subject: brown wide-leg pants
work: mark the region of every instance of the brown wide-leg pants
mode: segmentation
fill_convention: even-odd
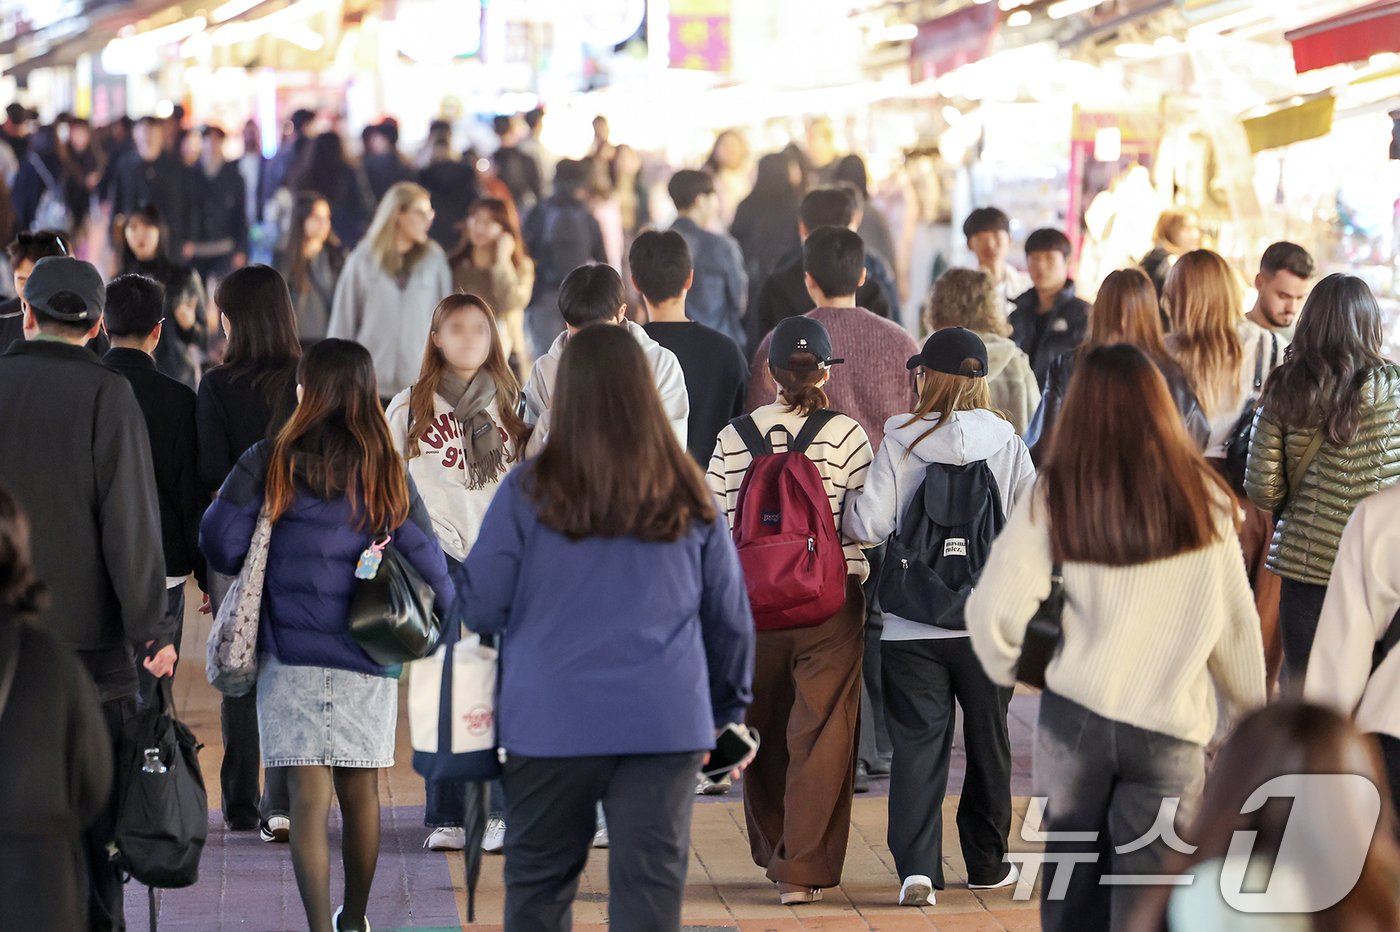
[[[758,632],[752,701],[746,723],[760,733],[761,747],[744,778],[745,814],[753,859],[773,881],[827,889],[840,884],[850,827],[864,640],[865,605],[860,583],[850,575],[845,605],[834,617],[817,627]]]

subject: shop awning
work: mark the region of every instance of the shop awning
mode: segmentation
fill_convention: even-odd
[[[1285,146],[1297,142],[1324,136],[1331,131],[1336,101],[1333,96],[1328,95],[1261,116],[1242,121],[1252,153]]]
[[[1292,45],[1296,73],[1301,73],[1340,64],[1365,60],[1378,53],[1400,50],[1400,0],[1381,0],[1360,8],[1287,33],[1285,37]]]
[[[988,55],[999,26],[1000,12],[997,4],[988,2],[966,7],[954,13],[921,23],[910,47],[911,82],[915,83],[942,75],[964,65],[980,60]]]

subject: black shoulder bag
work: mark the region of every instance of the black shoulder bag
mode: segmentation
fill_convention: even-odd
[[[1261,338],[1261,344],[1257,354],[1252,393],[1228,437],[1225,448],[1226,476],[1234,490],[1240,494],[1244,492],[1246,471],[1255,415],[1266,373],[1264,369],[1264,341],[1271,341],[1272,348],[1270,366],[1270,373],[1278,362],[1279,346],[1277,338],[1269,333]]]
[[[1045,672],[1059,646],[1062,636],[1062,619],[1065,602],[1062,565],[1056,561],[1051,572],[1051,588],[1047,598],[1043,600],[1026,629],[1016,674],[1017,681],[1041,689],[1045,688]]]
[[[387,530],[378,536],[362,554],[355,571],[357,586],[350,606],[349,629],[353,638],[373,661],[383,666],[392,666],[427,657],[436,648],[440,635],[440,621],[433,613],[434,595],[433,589],[391,543],[392,538]]]

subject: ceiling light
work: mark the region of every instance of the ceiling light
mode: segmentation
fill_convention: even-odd
[[[1099,5],[1103,0],[1061,0],[1050,5],[1047,10],[1049,16],[1053,19],[1060,19],[1090,10]]]
[[[1027,10],[1019,10],[1009,15],[1005,23],[1010,27],[1018,27],[1028,25],[1032,22],[1033,18],[1031,12]]]

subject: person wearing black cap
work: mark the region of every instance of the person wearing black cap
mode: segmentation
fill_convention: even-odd
[[[983,672],[964,629],[938,627],[886,612],[880,647],[886,714],[894,749],[890,791],[888,843],[902,881],[899,903],[911,906],[933,905],[937,889],[943,889],[942,810],[953,744],[955,703],[961,706],[967,759],[966,776],[957,818],[960,840],[972,889],[999,888],[1015,883],[1019,875],[1004,862],[1011,819],[1011,758],[1006,714],[1012,690],[998,687]],[[986,494],[996,495],[1002,515],[1008,514],[1033,486],[1035,472],[1028,449],[1004,415],[992,409],[987,377],[988,355],[982,340],[969,329],[948,327],[929,336],[921,352],[907,361],[921,389],[915,411],[889,419],[885,426],[884,441],[870,469],[863,491],[846,506],[846,532],[869,547],[881,543],[905,528],[912,502],[939,468],[960,475],[982,463],[994,481]]]
[[[832,618],[814,627],[758,631],[749,725],[766,738],[745,779],[743,800],[753,859],[778,886],[784,905],[817,902],[823,889],[839,885],[849,836],[856,763],[855,733],[860,711],[866,605],[861,586],[870,569],[864,553],[841,532],[846,503],[861,490],[873,454],[865,432],[854,418],[836,413],[816,434],[804,452],[822,477],[846,560],[848,574],[846,602]],[[820,322],[804,316],[782,320],[772,333],[764,379],[777,390],[777,400],[752,412],[752,423],[778,453],[785,452],[812,415],[829,407],[824,386],[831,377],[831,367],[842,362],[833,352],[830,335]],[[736,520],[739,492],[753,458],[733,421],[721,431],[707,474],[707,482],[724,507],[732,531]]]
[[[35,264],[24,289],[26,340],[0,355],[0,442],[0,473],[40,533],[33,538],[35,569],[53,593],[52,609],[37,622],[75,651],[96,684],[115,747],[124,722],[136,712],[137,656],[144,655],[143,667],[157,677],[171,674],[176,657],[172,626],[166,616],[160,521],[153,467],[143,416],[129,383],[82,346],[97,334],[106,295],[101,275],[91,264],[65,256],[43,258]],[[93,929],[123,928],[119,872],[106,854],[114,822],[110,811],[87,833]]]

